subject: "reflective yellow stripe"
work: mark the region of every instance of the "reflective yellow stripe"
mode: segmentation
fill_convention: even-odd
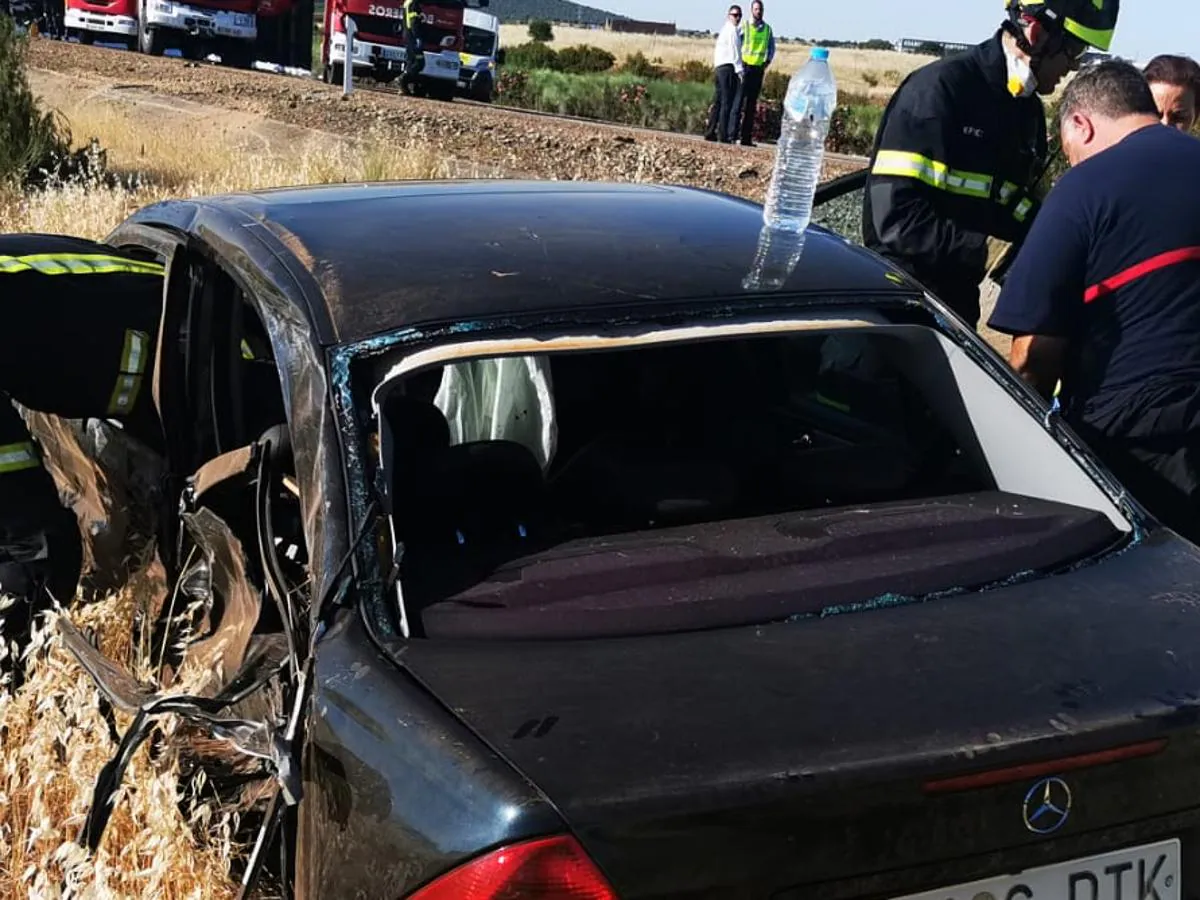
[[[241,356],[244,360],[251,361],[255,359],[254,353],[248,342],[243,338],[240,343]]]
[[[143,332],[128,329],[125,334],[125,341],[122,355],[121,366],[110,400],[108,415],[126,414],[131,411],[137,399],[147,361],[149,336]]]
[[[989,198],[993,179],[988,175],[950,169],[946,164],[914,153],[899,151],[880,150],[872,169],[872,174],[913,178],[931,186],[952,193],[984,199]]]
[[[1020,201],[1016,206],[1013,212],[1013,217],[1019,222],[1024,222],[1033,206],[1033,201],[1027,198]],[[1002,205],[1006,205],[1017,190],[1017,185],[1011,182],[1005,182],[1002,186],[1000,193],[1000,201]]]
[[[163,265],[102,254],[37,254],[17,257],[0,255],[0,273],[12,273],[34,271],[48,275],[76,274],[81,275],[123,273],[163,275],[164,269]]]
[[[1088,28],[1075,20],[1068,18],[1064,21],[1065,29],[1087,43],[1106,53],[1109,49],[1115,30],[1111,29],[1104,30]]]
[[[29,442],[0,445],[0,474],[6,474],[38,467],[39,463],[34,446]]]

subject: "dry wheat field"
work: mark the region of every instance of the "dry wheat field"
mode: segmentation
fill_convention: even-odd
[[[615,55],[620,63],[628,55],[640,52],[652,61],[659,60],[667,66],[676,66],[691,59],[712,64],[713,40],[703,38],[615,33],[601,29],[554,26],[554,49],[583,44],[597,46]],[[829,55],[839,87],[849,92],[887,97],[905,75],[930,61],[931,57],[897,52],[843,49],[834,48]],[[811,47],[796,43],[780,43],[774,66],[789,75],[807,61]],[[529,41],[527,25],[502,25],[501,45],[510,47]]]

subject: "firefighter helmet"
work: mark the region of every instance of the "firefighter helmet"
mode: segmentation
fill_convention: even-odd
[[[1050,29],[1071,35],[1083,43],[1104,52],[1110,49],[1119,13],[1119,0],[1005,0],[1006,9],[1013,20],[1022,15],[1031,17]]]

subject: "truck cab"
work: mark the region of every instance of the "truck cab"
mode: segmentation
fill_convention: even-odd
[[[336,84],[342,81],[347,60],[346,18],[352,18],[356,29],[350,60],[356,74],[387,84],[404,74],[407,57],[404,0],[333,0],[325,5],[325,34],[322,57],[325,81]],[[460,54],[463,50],[464,14],[468,7],[468,0],[423,0],[416,34],[423,57],[408,87],[417,95],[449,100],[455,96],[461,63]],[[487,6],[490,0],[473,0],[480,6]]]
[[[483,102],[491,102],[495,87],[497,66],[501,63],[500,34],[500,19],[495,15],[468,7],[464,12],[464,45],[460,57],[461,62],[458,79],[459,95]]]
[[[186,58],[201,59],[215,53],[225,65],[249,69],[254,63],[258,25],[256,12],[257,0],[112,0],[65,0],[63,24],[67,37],[83,42],[121,43],[148,55],[164,55],[168,49],[178,49]]]

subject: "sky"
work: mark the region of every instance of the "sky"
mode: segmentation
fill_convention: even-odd
[[[766,0],[766,19],[782,35],[819,39],[823,38],[849,40],[919,38],[974,44],[988,37],[1003,17],[1002,0],[945,0],[939,3],[907,3],[900,0],[843,0],[831,3],[802,0]],[[1142,62],[1160,53],[1182,53],[1200,59],[1200,4],[1194,0],[1124,0],[1112,52]],[[587,4],[643,20],[674,21],[680,28],[718,30],[729,4],[707,0],[582,0]],[[914,14],[914,10],[929,10],[927,15]],[[748,14],[749,0],[740,2]]]

